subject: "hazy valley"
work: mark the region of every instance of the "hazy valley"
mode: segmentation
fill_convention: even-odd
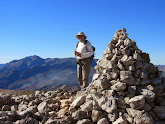
[[[18,60],[14,60],[4,65],[0,65],[0,89],[15,89],[24,90],[51,89],[55,89],[63,85],[66,85],[70,87],[74,86],[78,86],[77,73],[77,69],[75,61],[75,58],[65,58],[61,59],[57,58],[51,58],[43,59],[38,56],[31,56]],[[92,80],[92,76],[95,71],[94,68],[95,65],[97,60],[94,60],[92,64],[90,77],[90,81]]]

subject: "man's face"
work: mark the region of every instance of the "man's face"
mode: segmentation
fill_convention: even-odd
[[[81,35],[79,35],[78,38],[80,41],[84,41],[85,40],[85,36]]]

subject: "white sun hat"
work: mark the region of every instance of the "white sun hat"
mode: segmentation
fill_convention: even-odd
[[[85,32],[79,32],[77,36],[76,34],[76,38],[78,39],[78,36],[81,35],[85,36],[85,40],[87,37],[84,33]]]

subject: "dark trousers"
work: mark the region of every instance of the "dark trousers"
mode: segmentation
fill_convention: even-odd
[[[91,64],[92,62],[90,58],[86,58],[84,59],[78,60],[77,68],[77,72],[79,84],[82,89],[87,87],[89,83],[88,79],[89,81],[89,76]]]

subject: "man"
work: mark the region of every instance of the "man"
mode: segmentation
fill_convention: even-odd
[[[92,61],[90,57],[94,54],[93,51],[93,49],[91,43],[89,41],[85,40],[87,37],[83,32],[79,32],[77,36],[76,34],[76,37],[79,41],[76,46],[74,53],[75,57],[76,55],[77,61],[77,72],[79,84],[82,90],[83,90],[87,87],[89,83],[88,81],[90,70],[90,68]]]

